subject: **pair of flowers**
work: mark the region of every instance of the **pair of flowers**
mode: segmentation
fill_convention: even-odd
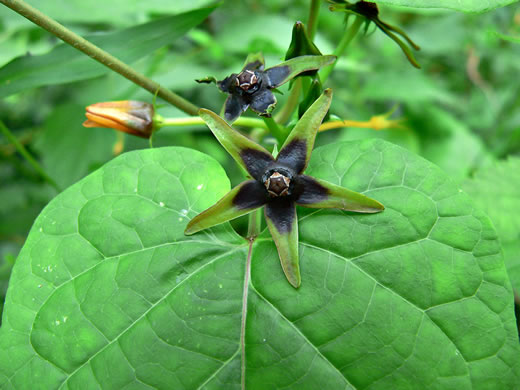
[[[215,82],[219,89],[229,94],[223,109],[223,118],[206,109],[199,110],[199,114],[218,140],[234,159],[247,172],[249,179],[234,188],[213,206],[193,218],[186,227],[185,234],[190,235],[249,213],[263,206],[266,223],[276,245],[283,270],[291,286],[298,287],[301,282],[298,253],[298,233],[296,205],[313,208],[334,208],[363,213],[377,213],[385,208],[378,202],[361,194],[304,174],[310,158],[318,130],[329,109],[333,92],[328,88],[310,106],[290,132],[278,154],[274,156],[263,147],[235,130],[229,125],[249,107],[262,116],[270,116],[276,102],[272,90],[300,74],[314,71],[335,61],[335,56],[308,55],[292,58],[276,66],[264,70],[264,63],[262,55],[253,55],[248,57],[241,73],[231,75],[220,81],[209,77],[198,82]],[[88,127],[111,127],[134,135],[149,138],[153,130],[155,115],[153,106],[144,102],[126,101],[101,103],[87,107],[87,121],[83,124]]]
[[[185,234],[190,235],[254,211],[264,206],[264,213],[268,228],[277,247],[283,271],[292,286],[298,287],[301,282],[298,254],[298,233],[296,205],[313,208],[334,208],[363,213],[374,213],[382,211],[384,207],[378,202],[361,194],[319,179],[308,176],[303,173],[308,165],[318,129],[329,109],[333,92],[328,88],[309,108],[295,126],[285,141],[278,154],[274,156],[263,147],[235,130],[221,117],[209,110],[201,109],[199,114],[222,145],[235,160],[248,173],[249,179],[234,188],[213,206],[193,218],[186,227]],[[149,111],[145,115],[140,112],[141,117],[134,120],[139,126],[153,116]],[[107,103],[104,113],[121,109]],[[127,107],[143,108],[138,103],[126,103]],[[114,119],[105,118],[107,122]]]

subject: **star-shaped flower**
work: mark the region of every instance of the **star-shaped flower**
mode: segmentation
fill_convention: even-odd
[[[277,247],[283,270],[290,284],[297,288],[301,282],[298,258],[298,233],[296,205],[313,208],[336,208],[363,213],[375,213],[383,210],[384,206],[378,202],[361,194],[319,179],[313,178],[303,174],[309,161],[318,129],[329,108],[333,92],[328,88],[305,113],[289,135],[276,158],[264,148],[233,129],[221,118],[209,110],[202,109],[198,112],[222,145],[231,155],[248,173],[251,179],[244,182],[234,188],[213,206],[194,217],[187,225],[185,233],[189,235],[251,212],[260,207],[265,206],[264,211],[267,225]]]
[[[276,98],[271,90],[278,87],[302,73],[319,69],[334,62],[337,57],[330,55],[310,55],[295,57],[278,65],[264,70],[264,57],[260,54],[255,54],[248,57],[244,66],[240,73],[234,73],[219,82],[213,77],[207,77],[196,81],[200,83],[208,83],[215,82],[221,91],[229,94],[224,107],[224,118],[230,123],[237,119],[241,114],[249,108],[261,116],[269,117],[276,104]]]

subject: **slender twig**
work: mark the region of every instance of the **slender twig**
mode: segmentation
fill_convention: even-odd
[[[197,115],[198,108],[192,103],[148,78],[120,60],[65,27],[46,15],[21,0],[0,0],[0,2],[67,43],[76,49],[81,51],[90,57],[136,84],[147,90],[153,94],[157,93],[158,96],[190,115]]]
[[[320,10],[321,0],[311,0],[311,6],[310,4],[308,23],[307,22],[308,33],[311,40],[313,39],[317,30],[319,14]]]
[[[41,177],[51,185],[59,192],[61,192],[61,190],[57,183],[48,175],[36,160],[19,141],[9,130],[0,119],[0,130],[6,137],[14,146],[18,151],[25,159],[38,173]]]
[[[337,60],[332,64],[322,69],[320,76],[323,83],[327,80],[330,74],[347,47],[356,35],[365,19],[357,15],[353,23],[345,32],[333,54],[337,56]]]
[[[293,85],[287,100],[285,104],[279,112],[275,117],[277,123],[285,124],[291,117],[298,104],[301,91],[302,87],[301,77],[297,77],[294,81]]]

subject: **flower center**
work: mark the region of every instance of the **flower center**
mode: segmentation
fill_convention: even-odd
[[[270,196],[273,197],[285,196],[289,194],[289,188],[291,180],[286,176],[276,171],[275,171],[263,182]]]
[[[236,77],[236,81],[239,87],[245,92],[251,93],[256,91],[259,87],[259,82],[258,78],[254,72],[249,70],[245,70]]]

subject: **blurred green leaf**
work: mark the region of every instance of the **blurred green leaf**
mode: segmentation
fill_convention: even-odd
[[[386,101],[390,100],[394,101],[412,103],[423,102],[427,103],[434,102],[438,102],[452,105],[456,104],[457,100],[453,93],[444,88],[434,80],[426,75],[425,73],[411,67],[405,67],[398,69],[394,68],[393,72],[386,69],[378,69],[376,73],[371,73],[361,91],[360,98],[367,100],[378,101]]]
[[[109,69],[70,46],[65,44],[60,44],[47,54],[38,56],[24,56],[13,60],[0,69],[0,98],[7,96],[25,89],[49,85],[59,84],[92,78],[108,73]],[[138,59],[147,55],[159,48],[172,43],[176,39],[182,36],[190,29],[199,24],[216,8],[209,7],[157,20],[144,24],[115,32],[87,37],[95,44],[126,63],[131,63]]]
[[[188,219],[212,204],[230,189],[224,170],[212,159],[191,149],[163,148],[128,153],[114,160],[56,197],[38,218],[15,265],[0,332],[0,386],[10,389],[76,387],[195,389],[241,389],[241,351],[245,351],[245,379],[246,389],[286,388],[301,389],[420,388],[509,390],[518,384],[520,348],[516,333],[511,291],[496,235],[488,218],[434,165],[396,146],[377,140],[338,143],[315,150],[307,173],[377,198],[388,208],[380,215],[353,215],[337,210],[320,210],[299,219],[302,286],[297,291],[288,284],[282,272],[274,243],[266,235],[252,244],[251,279],[244,285],[248,243],[232,231],[227,223],[190,237],[182,235]]]
[[[60,187],[65,188],[108,161],[112,156],[112,148],[116,140],[115,131],[111,129],[93,128],[86,128],[81,125],[84,116],[85,108],[75,104],[67,104],[59,106],[55,106],[54,110],[44,123],[43,130],[33,145],[41,155],[42,164],[47,174],[57,182]]]
[[[506,161],[497,162],[494,166],[481,169],[476,172],[473,178],[463,182],[462,187],[473,199],[477,205],[489,215],[495,226],[504,249],[506,263],[513,286],[520,292],[520,166],[520,157],[511,157]]]
[[[481,140],[468,129],[466,125],[445,110],[428,104],[414,105],[410,125],[421,140],[421,155],[439,166],[455,180],[463,180],[478,168],[489,164],[493,160]]]
[[[518,1],[519,0],[456,0],[458,1],[450,0],[373,0],[379,4],[384,4],[402,6],[424,8],[446,8],[466,12],[482,12],[489,11],[496,8],[503,7]]]
[[[41,0],[31,0],[30,4],[37,9],[62,23],[76,23],[80,24],[91,23],[104,23],[114,25],[127,26],[148,21],[150,16],[161,14],[177,14],[208,6],[210,4],[215,2],[215,0],[178,0],[174,1],[154,0],[141,1],[139,0],[91,0],[87,1],[77,0],[55,0],[51,1]],[[0,17],[9,17],[15,19],[13,11],[5,9],[0,9]],[[30,22],[20,18],[22,21],[26,21],[28,26]]]

